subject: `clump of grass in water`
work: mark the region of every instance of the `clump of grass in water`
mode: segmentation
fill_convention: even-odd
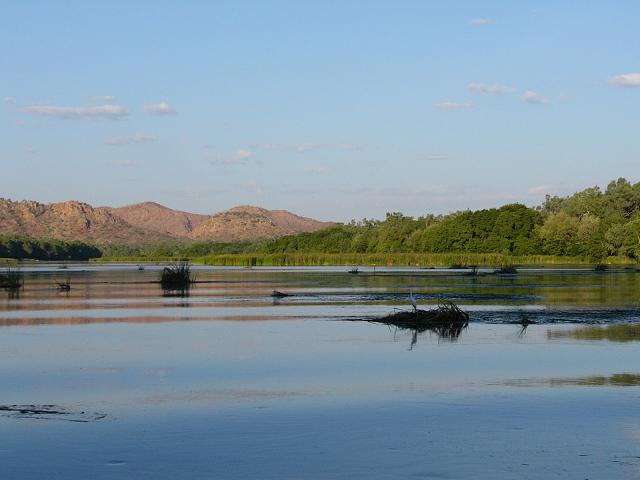
[[[160,283],[164,289],[179,289],[181,290],[188,289],[195,280],[192,276],[190,263],[186,262],[180,262],[164,267],[161,273]]]
[[[17,290],[23,287],[24,283],[24,277],[22,273],[18,270],[7,267],[4,273],[0,273],[0,288],[8,290]]]
[[[513,265],[504,265],[499,268],[494,270],[494,273],[499,274],[517,274],[518,272],[517,268]]]
[[[417,338],[418,334],[426,332],[433,332],[439,337],[453,341],[457,339],[460,335],[469,326],[469,315],[452,302],[441,302],[436,308],[428,310],[417,309],[414,311],[401,311],[371,322],[378,323],[396,327],[402,330],[410,330],[412,333],[411,349],[417,342]]]
[[[605,264],[596,264],[594,267],[594,271],[597,272],[605,272],[608,270],[608,266]]]

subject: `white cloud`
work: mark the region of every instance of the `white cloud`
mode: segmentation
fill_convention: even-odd
[[[303,170],[307,173],[312,174],[323,174],[327,172],[327,168],[324,166],[316,166],[314,167],[307,167]]]
[[[5,97],[0,100],[0,103],[8,105],[10,104],[14,104],[16,103],[16,99],[13,97]]]
[[[108,104],[104,105],[83,107],[65,107],[50,105],[38,105],[28,106],[24,108],[25,112],[38,115],[65,119],[92,118],[100,118],[117,119],[127,116],[129,113],[127,109],[119,105]]]
[[[610,84],[621,87],[640,87],[640,73],[626,73],[628,74],[623,74],[611,77],[609,80]]]
[[[172,115],[178,113],[165,102],[159,102],[161,103],[147,104],[143,105],[142,110],[147,113],[154,115]]]
[[[524,102],[532,104],[544,104],[548,103],[548,100],[537,93],[535,91],[527,90],[523,95],[521,98]]]
[[[495,84],[469,83],[467,87],[469,91],[476,93],[488,94],[501,95],[509,93],[515,90],[511,87],[503,85]]]
[[[459,102],[450,101],[446,100],[447,101],[443,101],[439,102],[436,106],[439,108],[446,109],[456,109],[471,108],[472,104],[468,102],[461,103]]]
[[[210,162],[215,164],[232,165],[243,164],[253,157],[253,151],[246,149],[240,149],[229,155],[214,155],[209,158]]]
[[[111,102],[115,100],[115,97],[110,95],[100,95],[98,96],[94,96],[93,99],[96,100],[100,101]]]
[[[471,19],[469,23],[473,25],[485,25],[492,24],[493,22],[493,20],[485,18],[473,18],[475,19]]]
[[[134,162],[131,160],[119,160],[114,162],[117,165],[123,167],[130,167],[134,165]]]
[[[129,137],[120,137],[107,140],[103,143],[106,145],[113,146],[121,146],[151,142],[158,140],[156,138],[146,135],[139,134]]]

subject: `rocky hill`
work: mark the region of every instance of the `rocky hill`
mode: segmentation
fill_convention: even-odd
[[[209,216],[174,210],[152,202],[141,203],[118,208],[98,207],[75,201],[46,204],[33,201],[15,202],[0,198],[0,235],[15,235],[37,238],[57,239],[69,241],[78,240],[95,245],[136,244],[146,244],[177,239],[224,242],[269,239],[295,233],[315,231],[333,225],[328,222],[322,222],[299,216],[283,210],[269,210],[252,206],[241,206]]]
[[[194,239],[224,242],[243,241],[261,239],[271,239],[290,234],[316,231],[334,225],[330,222],[322,222],[312,219],[299,216],[284,210],[269,210],[253,206],[239,206],[216,214],[197,225],[190,234],[189,237]]]
[[[14,202],[10,200],[0,199],[0,235],[14,235],[71,241],[76,240],[98,245],[148,243],[165,240],[169,237],[160,233],[148,231],[134,226],[114,215],[106,208],[95,208],[85,203],[74,201],[46,204],[33,201]]]
[[[134,226],[148,230],[176,237],[188,237],[196,226],[209,218],[209,216],[174,210],[154,202],[144,202],[117,208],[105,207],[109,212]]]

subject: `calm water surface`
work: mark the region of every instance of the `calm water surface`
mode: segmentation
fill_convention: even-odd
[[[522,269],[518,275],[466,277],[462,271],[387,269],[350,274],[343,268],[260,269],[196,268],[197,282],[187,295],[162,291],[156,282],[160,267],[148,266],[140,272],[135,265],[39,264],[24,266],[25,286],[20,292],[0,292],[0,479],[196,478],[498,478],[640,478],[640,272],[621,269],[598,274],[584,268]],[[406,308],[409,288],[424,308],[441,300],[455,301],[471,314],[471,325],[454,341],[425,332],[412,348],[411,333],[370,322],[399,308]],[[514,323],[524,314],[537,323],[524,330]],[[270,295],[274,289],[293,295],[274,302]],[[70,281],[71,292],[59,292],[57,281]]]

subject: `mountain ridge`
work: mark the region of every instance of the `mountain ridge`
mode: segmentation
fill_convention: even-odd
[[[31,200],[14,201],[0,197],[0,235],[10,235],[71,241],[76,240],[98,245],[137,244],[147,244],[165,241],[207,241],[224,242],[251,241],[276,238],[286,235],[304,232],[311,232],[332,226],[334,222],[323,222],[294,214],[286,210],[271,210],[251,205],[242,205],[209,215],[198,214],[173,209],[151,201],[116,207],[103,206],[94,207],[87,203],[74,200],[54,203],[42,203]]]

